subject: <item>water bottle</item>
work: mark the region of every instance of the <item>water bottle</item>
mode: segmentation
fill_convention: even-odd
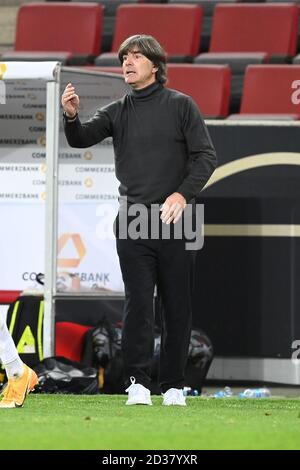
[[[186,396],[199,396],[199,391],[195,389],[191,389],[191,387],[184,387],[183,390],[183,395]]]
[[[240,393],[239,396],[241,398],[267,398],[271,397],[271,393],[269,389],[265,388],[259,388],[255,389],[247,389],[243,391],[245,392]]]
[[[233,396],[233,393],[230,387],[226,386],[224,389],[217,392],[212,396],[215,398],[228,398]]]

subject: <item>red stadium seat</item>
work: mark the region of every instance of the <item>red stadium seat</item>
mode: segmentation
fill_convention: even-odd
[[[167,86],[182,92],[192,97],[199,107],[204,117],[224,117],[228,116],[230,95],[230,81],[231,77],[230,68],[225,65],[208,65],[210,66],[191,64],[168,64],[167,71],[168,81]],[[122,74],[122,67],[89,66],[88,68],[98,72],[113,73]]]
[[[228,0],[168,0],[169,5],[170,4],[182,3],[187,4],[197,4],[201,6],[203,10],[203,19],[201,39],[201,44],[200,49],[207,51],[209,47],[209,43],[211,35],[211,29],[213,14],[215,8],[218,3],[228,3]],[[243,0],[229,0],[232,4],[241,1],[245,1]]]
[[[33,3],[22,5],[19,9],[16,30],[16,40],[13,52],[7,52],[2,55],[2,60],[58,60],[71,63],[86,63],[90,58],[100,54],[101,45],[103,6],[95,3],[75,3],[70,4],[63,2],[57,2],[53,3]]]
[[[129,36],[137,34],[147,34],[152,35],[157,39],[167,52],[169,59],[185,61],[188,58],[194,57],[199,51],[202,21],[202,8],[197,5],[168,5],[146,4],[140,4],[136,5],[122,5],[118,8],[117,12],[115,29],[111,53],[101,55],[95,62],[98,65],[118,65],[117,51],[122,42]]]
[[[294,55],[297,47],[298,7],[294,4],[270,4],[266,5],[258,4],[218,4],[215,9],[209,53],[201,54],[195,58],[195,63],[226,63],[230,64],[234,73],[240,73],[249,63],[264,63],[270,55],[282,58]]]
[[[248,66],[246,71],[240,113],[239,115],[231,115],[229,119],[246,119],[251,118],[280,119],[300,119],[300,106],[293,102],[292,95],[295,90],[293,83],[300,80],[300,65],[262,65],[254,66]]]
[[[21,292],[22,291],[2,290],[0,292],[0,304],[7,304],[7,305],[13,302],[20,296]]]
[[[70,322],[57,322],[56,325],[55,351],[55,355],[62,356],[74,361],[80,362],[81,360],[85,334],[91,327],[79,324]]]
[[[298,12],[298,7],[294,4],[249,4],[217,4],[213,19],[212,34],[209,52],[265,52],[271,55],[280,55],[291,56],[295,54],[297,46]]]
[[[230,92],[230,81],[231,75],[229,66],[223,65],[213,65],[209,66],[192,64],[168,64],[168,87],[178,90],[193,97],[204,117],[224,117],[228,116]]]
[[[271,58],[273,63],[286,61],[287,57],[295,54],[297,43],[298,15],[298,7],[294,4],[249,4],[218,4],[215,9],[213,20],[212,33],[209,52],[201,54],[195,58],[194,62],[204,64],[226,64],[230,65],[232,72],[231,108],[234,112],[238,111],[242,90],[245,69],[250,64],[262,64],[268,62]]]

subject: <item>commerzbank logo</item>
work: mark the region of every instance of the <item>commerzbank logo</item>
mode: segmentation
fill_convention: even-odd
[[[40,146],[45,147],[46,145],[46,136],[44,135],[40,137],[37,140],[37,144]]]
[[[45,120],[45,117],[44,113],[41,112],[37,112],[35,115],[36,120],[41,122]]]
[[[7,70],[6,64],[2,63],[0,63],[0,104],[6,104],[6,87],[5,82],[1,79],[3,79],[4,75]]]
[[[63,268],[77,268],[86,254],[86,249],[80,235],[75,233],[76,234],[68,233],[64,233],[59,237],[58,244],[58,267]]]
[[[6,64],[2,63],[0,63],[0,79],[2,79],[4,75],[7,70],[7,68]]]
[[[84,184],[87,188],[91,188],[93,186],[93,182],[92,178],[87,178],[84,180]]]
[[[92,160],[93,156],[92,152],[90,151],[85,151],[83,157],[84,155],[84,159],[87,160]]]

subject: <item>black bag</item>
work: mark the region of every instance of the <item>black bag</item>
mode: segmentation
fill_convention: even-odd
[[[35,389],[36,393],[45,393],[76,394],[99,394],[97,373],[96,369],[84,365],[70,360],[66,358],[57,356],[45,359],[35,366],[34,369],[38,376],[39,382]]]
[[[122,333],[120,324],[113,325],[105,316],[96,327],[91,329],[86,333],[81,361],[84,364],[95,367],[98,371],[99,376],[98,381],[101,393],[116,394],[124,393],[123,361],[121,353],[121,337]]]
[[[210,339],[201,329],[192,329],[191,334],[186,368],[185,371],[185,386],[189,387],[194,390],[197,390],[200,394],[209,369],[213,359],[213,347]],[[158,382],[159,361],[161,338],[159,328],[156,326],[155,333],[154,354],[151,365],[151,377],[152,381],[151,386],[151,393],[156,394],[160,393]]]
[[[25,362],[28,366],[32,367],[43,359],[43,328],[44,306],[44,300],[43,296],[29,295],[23,295],[10,305],[7,314],[7,325],[14,341],[21,360]]]
[[[202,388],[210,367],[213,360],[214,353],[212,344],[210,338],[200,329],[193,329],[191,332],[191,336],[187,364],[185,374],[185,378],[187,386],[197,390],[201,393]]]
[[[83,351],[82,362],[87,365],[91,365],[99,370],[100,379],[99,381],[101,393],[118,394],[124,394],[124,388],[123,363],[121,352],[121,338],[122,332],[120,324],[114,325],[106,318],[103,318],[96,327],[88,331],[85,336],[85,340]],[[185,385],[197,390],[201,394],[202,387],[213,359],[213,349],[211,341],[205,333],[199,329],[192,329],[186,371]],[[155,333],[154,355],[151,364],[151,393],[156,394],[160,394],[158,379],[160,344],[161,339],[159,328],[156,326]]]

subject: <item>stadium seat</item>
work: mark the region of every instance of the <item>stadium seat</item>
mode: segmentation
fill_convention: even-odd
[[[102,42],[101,52],[107,52],[111,50],[112,45],[113,35],[115,24],[115,18],[117,9],[120,5],[125,3],[128,4],[144,3],[144,0],[96,0],[96,2],[101,4],[104,8],[103,17]],[[76,3],[84,1],[85,2],[91,2],[91,0],[69,0],[72,2]],[[158,3],[160,2],[154,1],[152,3]]]
[[[93,3],[79,3],[73,4],[61,2],[55,2],[51,3],[34,3],[21,5],[18,12],[16,31],[16,37],[14,51],[5,52],[2,56],[2,60],[58,60],[64,63],[74,64],[78,65],[87,63],[100,53],[101,44],[103,6]]]
[[[249,53],[256,52],[264,52],[270,55],[291,56],[295,55],[297,44],[298,8],[295,4],[219,4],[215,9],[213,20],[212,34],[209,52],[214,53],[218,53],[245,52]]]
[[[203,115],[207,118],[218,117],[227,117],[229,109],[230,87],[230,81],[231,75],[229,66],[223,65],[210,65],[210,66],[190,64],[168,64],[168,87],[175,89],[193,97]]]
[[[168,4],[176,4],[180,3],[185,4],[197,4],[201,6],[203,10],[203,22],[202,29],[200,51],[207,51],[209,47],[209,42],[211,34],[211,28],[213,15],[215,7],[219,3],[224,3],[228,2],[235,3],[244,0],[168,0]],[[263,0],[256,0],[259,1],[265,1]]]
[[[298,7],[294,4],[255,4],[220,4],[216,6],[213,20],[212,33],[209,52],[198,55],[193,62],[204,64],[214,63],[223,64],[229,64],[232,70],[233,77],[232,82],[232,107],[237,111],[242,89],[244,72],[247,65],[252,64],[262,64],[269,61],[276,62],[282,62],[286,61],[295,54],[297,45],[298,11]]]
[[[218,118],[228,116],[229,109],[230,89],[230,81],[231,75],[229,66],[223,65],[210,65],[210,66],[191,64],[171,64],[169,63],[167,67],[167,78],[168,76],[167,87],[175,89],[191,96],[197,104],[205,118]],[[122,74],[122,67],[90,66],[88,68],[98,72],[113,73]]]
[[[294,91],[297,91],[296,86],[299,81],[300,75],[300,65],[249,65],[246,70],[240,113],[232,115],[227,119],[292,119],[290,120],[300,119],[300,107],[293,100],[292,95]]]
[[[55,329],[56,333],[55,342],[55,352],[56,356],[62,356],[74,361],[80,362],[82,354],[85,334],[91,327],[71,322],[57,322]]]
[[[159,41],[166,51],[168,55],[168,60],[179,62],[187,61],[191,62],[193,57],[198,53],[201,33],[202,17],[202,10],[200,6],[196,5],[169,5],[139,4],[137,5],[122,5],[118,8],[117,13],[115,29],[111,53],[105,53],[100,55],[95,61],[95,65],[101,65],[114,66],[119,65],[117,54],[118,49],[121,44],[127,37],[137,34],[148,34],[152,35]]]
[[[21,295],[21,291],[9,290],[0,290],[0,304],[8,305],[9,304],[13,302]]]

